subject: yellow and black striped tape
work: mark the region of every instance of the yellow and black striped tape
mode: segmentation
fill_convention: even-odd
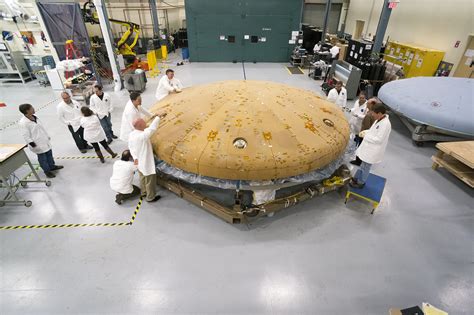
[[[55,102],[59,100],[61,98],[57,98],[55,99],[54,99],[45,104],[38,107],[35,107],[35,111],[37,112],[45,108]],[[20,119],[17,120],[12,122],[10,122],[5,125],[1,127],[0,126],[0,131],[2,131],[19,123]]]
[[[139,201],[135,209],[130,221],[129,220],[129,225],[132,225],[141,207],[142,203],[142,197],[140,197]]]
[[[97,156],[69,156],[67,157],[54,157],[54,159],[61,160],[68,160],[85,159],[99,159],[99,157]],[[104,156],[104,158],[108,159],[112,159],[112,156]],[[120,158],[118,154],[116,158],[116,159]]]
[[[63,228],[67,228],[90,227],[110,227],[127,226],[131,226],[136,218],[137,215],[141,207],[142,203],[142,198],[140,198],[138,203],[134,210],[133,214],[130,221],[126,222],[110,223],[101,223],[67,224],[57,224],[35,225],[28,225],[6,226],[0,226],[0,230],[6,230],[29,229],[44,229]]]

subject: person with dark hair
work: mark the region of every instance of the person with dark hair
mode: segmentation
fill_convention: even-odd
[[[133,184],[134,173],[138,170],[138,162],[134,162],[134,158],[132,156],[129,150],[124,150],[119,161],[114,162],[113,169],[112,177],[110,179],[110,185],[111,189],[117,193],[115,198],[115,202],[120,205],[125,200],[140,195],[141,189]]]
[[[98,84],[94,86],[94,94],[90,98],[90,109],[97,115],[104,130],[107,138],[107,143],[109,144],[114,140],[112,139],[117,139],[112,130],[111,113],[113,110],[113,106],[112,102],[111,97],[108,93],[103,92],[103,87]]]
[[[372,126],[375,121],[374,117],[372,115],[372,110],[374,105],[381,102],[377,99],[378,98],[373,97],[367,101],[367,111],[361,123],[361,128],[358,134],[356,134],[354,140],[356,143],[356,147],[359,147],[362,142],[363,138],[359,136],[360,132],[363,131],[368,130]],[[350,162],[351,164],[355,165],[360,166],[362,162],[359,157],[356,156],[356,159]]]
[[[181,83],[178,79],[174,77],[174,70],[170,69],[167,69],[164,76],[160,79],[155,95],[158,101],[162,100],[164,98],[171,93],[180,93],[183,87]]]
[[[51,144],[49,135],[37,116],[34,115],[35,113],[34,107],[30,104],[23,104],[19,106],[19,110],[24,116],[20,119],[19,124],[23,137],[28,145],[29,149],[33,152],[37,154],[39,163],[45,174],[49,178],[54,178],[55,174],[51,172],[64,168],[60,165],[56,165],[53,157]]]
[[[382,161],[388,142],[389,137],[391,130],[391,125],[389,117],[386,113],[386,109],[383,104],[374,104],[371,115],[373,115],[375,122],[367,131],[361,131],[360,136],[364,138],[356,152],[357,156],[362,160],[359,171],[356,177],[351,179],[350,186],[357,188],[363,188],[370,173],[371,166]]]
[[[75,100],[73,100],[68,92],[65,91],[61,93],[62,100],[57,107],[57,113],[60,120],[62,122],[67,126],[77,146],[81,153],[86,153],[88,149],[92,149],[92,147],[88,145],[83,136],[84,131],[80,124],[81,116],[80,110],[81,106],[80,103]]]
[[[355,102],[353,107],[350,111],[351,115],[349,121],[351,133],[357,136],[361,130],[361,125],[364,118],[367,112],[367,101],[365,92],[361,91],[359,94],[359,98]]]
[[[130,95],[130,99],[127,103],[123,112],[122,116],[122,120],[120,134],[120,139],[124,141],[128,142],[128,137],[131,132],[135,130],[133,126],[133,121],[139,118],[153,118],[154,116],[147,110],[141,106],[142,100],[140,93],[136,92],[132,92]]]
[[[347,92],[345,88],[344,89],[343,84],[341,81],[337,81],[334,88],[329,91],[327,98],[328,101],[333,103],[340,107],[343,111],[346,110],[347,98]]]
[[[108,145],[106,141],[106,136],[104,131],[100,123],[99,119],[90,108],[85,106],[81,108],[81,112],[83,116],[80,121],[81,126],[84,128],[84,137],[86,141],[90,142],[94,149],[102,164],[106,162],[100,149],[99,142],[110,155],[114,158],[117,156]]]

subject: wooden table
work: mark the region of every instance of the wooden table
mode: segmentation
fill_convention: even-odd
[[[31,200],[22,200],[17,197],[16,192],[19,186],[26,187],[27,183],[32,182],[42,182],[46,184],[46,186],[50,186],[51,182],[47,180],[42,180],[37,173],[28,157],[24,151],[26,145],[22,144],[0,144],[0,181],[1,179],[0,188],[6,188],[7,194],[0,201],[0,206],[4,206],[6,204],[24,205],[28,207],[32,205]],[[28,164],[31,170],[30,174],[24,178],[20,179],[16,184],[11,180],[11,176],[14,172],[25,164]],[[33,175],[35,179],[31,180],[29,179],[30,175]]]
[[[443,167],[472,188],[474,188],[474,141],[458,141],[454,142],[449,142],[437,143],[436,146],[439,150],[437,154],[431,157],[433,162],[432,167],[436,171],[439,167]]]

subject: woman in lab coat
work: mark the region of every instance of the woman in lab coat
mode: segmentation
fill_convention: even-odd
[[[359,98],[354,104],[353,108],[350,110],[351,116],[349,120],[350,127],[351,133],[355,135],[355,141],[358,142],[358,146],[361,143],[357,141],[358,135],[361,130],[362,121],[367,113],[368,109],[367,108],[367,101],[365,92],[361,91],[359,94]]]
[[[382,161],[388,142],[389,137],[391,130],[391,124],[385,108],[382,104],[374,104],[371,115],[376,119],[370,129],[361,132],[360,136],[364,138],[356,153],[357,155],[362,161],[359,172],[357,172],[356,177],[351,179],[350,186],[357,188],[363,188],[369,176],[371,166]]]
[[[83,115],[80,122],[82,127],[84,128],[84,139],[90,143],[94,147],[95,151],[101,162],[101,163],[105,163],[104,157],[100,149],[99,142],[110,155],[114,158],[118,155],[113,152],[107,143],[105,133],[100,123],[99,119],[90,108],[84,106],[81,108],[81,112]]]
[[[346,109],[347,97],[347,92],[345,88],[344,89],[343,84],[341,81],[337,81],[335,87],[329,91],[327,98],[327,100],[335,104],[340,107],[341,107],[342,111]]]

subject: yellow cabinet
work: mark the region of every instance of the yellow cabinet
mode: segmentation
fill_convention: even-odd
[[[445,52],[433,49],[426,48],[411,44],[407,44],[396,42],[388,42],[385,51],[384,59],[394,63],[403,67],[406,78],[421,76],[433,76],[444,56]]]

